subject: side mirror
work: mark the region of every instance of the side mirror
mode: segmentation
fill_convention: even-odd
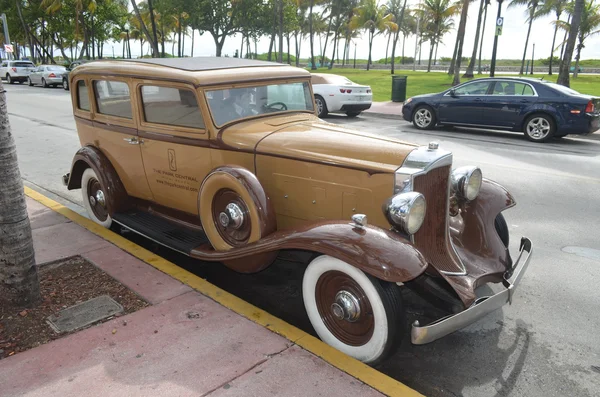
[[[454,89],[452,89],[449,91],[449,95],[452,97],[456,97],[457,96]]]

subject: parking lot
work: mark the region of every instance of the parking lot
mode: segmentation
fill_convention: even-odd
[[[501,396],[512,395],[535,396],[597,396],[600,383],[600,339],[598,335],[600,296],[597,286],[600,281],[600,211],[597,206],[600,193],[600,142],[596,136],[567,138],[546,144],[527,142],[521,134],[461,129],[438,129],[426,132],[418,131],[405,121],[364,115],[354,119],[332,115],[326,121],[419,144],[437,141],[441,147],[454,152],[454,166],[475,164],[481,167],[484,176],[503,184],[514,196],[518,205],[505,213],[511,234],[511,251],[516,252],[521,235],[531,238],[535,247],[534,256],[512,306],[507,306],[466,329],[428,345],[414,347],[406,337],[398,353],[376,368],[429,396]],[[61,88],[46,88],[5,84],[12,131],[16,139],[21,172],[26,184],[82,213],[80,191],[66,191],[59,178],[69,170],[73,155],[80,146],[72,115],[70,94]],[[303,256],[296,252],[284,252],[271,268],[256,275],[243,275],[232,272],[219,264],[195,261],[158,246],[131,233],[125,233],[127,237],[151,249],[204,278],[302,329],[314,334],[304,312],[301,289]],[[407,292],[405,297],[410,315],[426,313],[428,306]]]

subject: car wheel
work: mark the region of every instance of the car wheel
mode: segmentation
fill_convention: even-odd
[[[414,110],[412,120],[415,127],[422,130],[426,130],[434,128],[436,124],[436,117],[433,109],[428,106],[419,106]]]
[[[354,118],[360,115],[363,112],[346,112],[346,115],[351,118]]]
[[[103,186],[95,172],[92,168],[87,168],[82,175],[81,186],[83,202],[89,216],[92,221],[106,228],[110,228],[112,223],[112,219],[108,212],[107,203],[108,199],[107,195],[108,193],[107,189]]]
[[[315,95],[315,101],[317,108],[318,117],[321,118],[325,117],[329,114],[328,113],[327,105],[324,99],[319,95]]]
[[[530,117],[525,121],[524,126],[524,132],[526,137],[531,141],[541,143],[549,141],[554,135],[555,130],[555,126],[554,122],[550,116],[543,114],[538,114]]]
[[[64,90],[69,91],[68,79],[67,81],[67,79],[63,79],[62,84]]]
[[[34,85],[31,79],[29,77],[27,78],[28,84],[29,86],[33,86]]]
[[[9,84],[13,84],[14,82],[12,78],[8,73],[6,76],[7,83]]]
[[[359,269],[339,259],[330,256],[322,255],[311,261],[304,273],[302,287],[304,305],[310,321],[318,336],[326,343],[348,355],[366,363],[375,364],[389,355],[398,345],[402,338],[405,329],[404,311],[399,287],[395,284],[381,281],[366,274]]]
[[[45,79],[43,78],[41,79],[43,88],[47,88],[49,87]]]
[[[494,225],[497,232],[500,238],[506,247],[508,248],[509,244],[509,232],[508,228],[507,223],[502,213],[499,213],[495,219]]]

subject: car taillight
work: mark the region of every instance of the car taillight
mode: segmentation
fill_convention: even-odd
[[[353,91],[350,89],[340,89],[340,92],[343,93],[350,93]]]
[[[48,76],[48,77],[53,78],[57,77],[56,76],[54,73],[50,73]]]
[[[587,113],[594,113],[595,108],[592,100],[590,100],[587,105],[585,111]]]
[[[17,72],[17,68],[14,67],[10,69],[14,70],[13,71],[13,72]]]
[[[373,91],[371,89],[366,89],[368,90],[365,92],[370,93]]]

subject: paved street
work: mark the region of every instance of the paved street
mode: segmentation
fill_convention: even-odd
[[[600,139],[568,138],[547,144],[535,144],[527,141],[519,134],[446,129],[423,133],[403,121],[365,117],[350,120],[344,117],[334,116],[327,121],[346,124],[358,129],[422,144],[435,140],[445,149],[453,151],[455,166],[475,164],[482,168],[484,176],[503,184],[516,198],[517,206],[505,213],[511,233],[511,250],[516,253],[520,236],[529,236],[534,244],[534,258],[513,303],[470,327],[431,344],[417,347],[405,340],[399,352],[377,368],[429,396],[598,396],[600,388],[600,336],[599,332],[600,280]],[[69,169],[72,158],[79,145],[72,114],[69,94],[63,90],[5,84],[11,123],[17,144],[21,172],[28,185],[82,213],[79,191],[67,192],[59,178]],[[305,315],[301,297],[301,267],[297,253],[286,253],[272,267],[257,275],[238,275],[219,265],[193,261],[128,233],[126,236],[275,315],[309,332],[313,332]],[[408,293],[407,304],[412,315],[423,310],[424,305]]]

